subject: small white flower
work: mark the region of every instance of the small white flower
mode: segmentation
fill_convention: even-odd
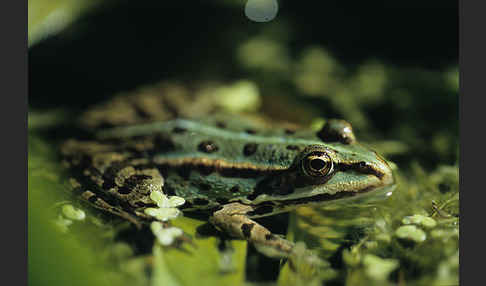
[[[157,238],[157,241],[162,245],[167,246],[172,244],[176,238],[182,235],[183,231],[179,228],[175,227],[171,227],[165,228],[163,227],[162,223],[155,221],[151,223],[151,229],[154,234]]]
[[[177,207],[185,203],[185,202],[184,198],[175,196],[168,197],[164,194],[158,191],[154,191],[150,194],[150,198],[157,203],[158,207],[163,208]]]
[[[144,210],[145,214],[152,216],[161,221],[165,221],[176,218],[181,214],[181,210],[175,208],[185,203],[185,201],[183,198],[175,196],[168,197],[160,191],[154,191],[150,194],[150,198],[157,204],[158,208],[147,208]]]
[[[180,214],[181,212],[179,209],[175,208],[147,208],[144,210],[145,214],[152,216],[161,221],[167,221],[171,219],[177,218]]]

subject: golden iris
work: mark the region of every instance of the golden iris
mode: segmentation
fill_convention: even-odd
[[[312,152],[306,156],[302,162],[304,172],[309,176],[318,177],[323,177],[327,175],[332,172],[333,168],[333,163],[329,155],[324,152]]]

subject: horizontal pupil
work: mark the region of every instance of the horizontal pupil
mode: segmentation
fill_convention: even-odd
[[[326,166],[326,162],[322,161],[324,160],[318,159],[313,159],[312,161],[311,159],[310,165],[312,169],[316,170],[320,170],[322,169]]]

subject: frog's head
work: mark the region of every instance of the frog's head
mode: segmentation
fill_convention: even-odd
[[[365,147],[357,142],[351,126],[347,121],[338,119],[330,119],[316,135],[322,140],[322,144],[311,145],[306,147],[296,158],[293,165],[296,178],[294,185],[297,196],[302,197],[310,197],[321,194],[321,199],[331,200],[343,197],[359,195],[394,184],[392,170],[384,159],[374,151]]]
[[[312,145],[307,147],[296,159],[293,168],[296,180],[294,183],[295,188],[295,192],[304,195],[325,194],[342,196],[346,194],[353,195],[368,192],[375,189],[393,184],[394,182],[392,171],[387,162],[379,155],[374,151],[366,148],[358,143],[350,145],[334,144]]]
[[[252,203],[259,204],[271,202],[279,209],[287,209],[300,205],[327,202],[344,198],[357,196],[377,190],[382,190],[394,184],[394,180],[391,168],[383,158],[374,151],[354,142],[347,144],[338,142],[308,145],[295,158],[291,167],[277,175],[269,177],[259,183],[257,189],[258,195]]]

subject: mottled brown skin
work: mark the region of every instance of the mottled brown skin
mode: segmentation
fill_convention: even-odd
[[[74,192],[79,193],[81,198],[96,207],[118,216],[129,221],[139,228],[143,225],[141,219],[148,219],[148,216],[144,214],[143,209],[147,206],[155,204],[149,197],[151,191],[162,191],[163,178],[157,168],[144,167],[137,169],[133,166],[143,165],[144,160],[137,157],[127,151],[120,153],[119,148],[126,150],[126,146],[118,146],[110,144],[90,141],[82,141],[69,140],[60,148],[64,158],[64,164],[73,170],[76,177],[70,180]]]

